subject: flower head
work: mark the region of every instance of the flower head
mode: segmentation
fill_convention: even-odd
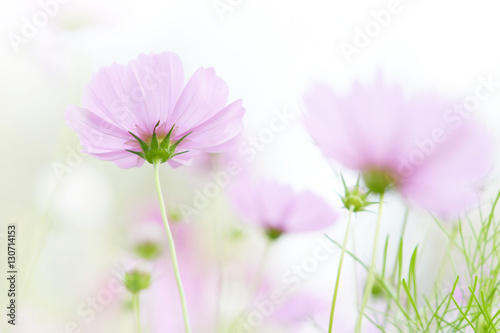
[[[146,160],[150,163],[166,162],[175,167],[190,162],[194,154],[201,152],[221,152],[235,141],[242,130],[242,118],[245,111],[240,99],[228,105],[228,89],[226,83],[216,75],[213,68],[199,68],[185,85],[182,63],[176,54],[168,53],[142,55],[126,65],[114,64],[99,71],[84,88],[82,107],[69,106],[66,112],[66,119],[70,127],[76,131],[86,152],[100,159],[113,161],[120,167],[127,168],[141,166]]]
[[[395,188],[409,200],[442,216],[446,217],[459,212],[475,201],[475,192],[481,179],[492,169],[492,142],[484,130],[475,123],[460,116],[453,107],[454,103],[433,94],[426,94],[407,98],[399,86],[387,86],[379,77],[373,85],[364,87],[357,82],[346,96],[338,96],[326,84],[318,84],[305,96],[304,101],[308,114],[305,120],[305,124],[310,134],[326,156],[335,160],[346,167],[359,170],[367,187],[374,193],[379,193]]]
[[[336,221],[337,215],[326,201],[310,192],[306,191],[299,193],[295,192],[291,187],[274,182],[261,180],[255,182],[251,182],[247,180],[240,180],[229,189],[229,196],[236,210],[243,218],[263,227],[268,237],[273,240],[285,233],[304,232],[320,230],[329,226]]]

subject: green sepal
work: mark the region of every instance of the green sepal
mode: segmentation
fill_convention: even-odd
[[[176,153],[173,155],[172,156],[172,157],[186,153],[190,152],[189,151],[188,149],[187,151],[183,151],[178,153]]]
[[[160,122],[158,121],[153,130],[152,138],[151,141],[151,145],[150,149],[153,150],[157,150],[159,145],[158,142],[156,132],[157,127],[158,127]]]
[[[129,150],[125,150],[136,155],[146,160],[151,164],[158,163],[163,163],[176,156],[182,154],[189,152],[190,151],[175,152],[178,146],[186,137],[193,132],[189,132],[178,140],[172,144],[171,139],[172,133],[175,127],[175,123],[164,138],[160,142],[156,132],[160,122],[158,121],[155,126],[151,137],[151,141],[149,145],[135,134],[131,132],[129,132],[137,141],[140,145],[142,152],[140,152]]]
[[[141,139],[133,133],[129,131],[130,134],[138,141],[140,145],[142,150],[145,152],[149,150],[149,148],[148,144]]]
[[[160,143],[161,148],[167,149],[169,147],[170,143],[170,138],[173,130],[175,126],[175,124],[174,124],[167,134],[165,138],[162,140],[161,145]]]
[[[144,159],[145,159],[145,156],[143,152],[138,152],[130,150],[126,150],[128,149],[125,150],[131,153],[135,154]]]
[[[181,138],[177,141],[171,146],[172,147],[170,148],[175,150],[178,145],[189,135],[193,132],[192,131],[188,133]]]

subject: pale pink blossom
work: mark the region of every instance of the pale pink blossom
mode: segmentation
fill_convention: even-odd
[[[364,86],[356,82],[350,92],[345,95],[336,94],[327,84],[318,83],[304,96],[304,103],[308,113],[305,119],[305,124],[311,136],[326,156],[349,168],[359,170],[364,176],[365,181],[377,192],[390,187],[395,188],[409,201],[445,217],[458,213],[476,201],[476,192],[479,188],[483,179],[493,167],[492,152],[492,141],[483,128],[471,120],[460,115],[454,102],[433,93],[422,94],[410,97],[405,94],[400,86],[385,84],[379,76],[373,84]]]
[[[201,152],[213,153],[222,151],[236,141],[243,128],[242,118],[245,111],[240,99],[228,105],[228,89],[226,83],[216,75],[214,68],[199,68],[186,83],[182,64],[177,55],[168,52],[159,54],[143,54],[126,65],[116,64],[101,69],[84,88],[82,107],[69,106],[66,112],[67,124],[76,131],[86,152],[100,159],[112,161],[122,168],[139,167],[145,160],[130,151],[142,152],[138,141],[131,133],[150,145],[154,131],[160,142],[171,130],[170,143],[174,143],[186,136],[175,149],[175,154],[169,154],[168,163],[174,167],[190,162],[194,154]]]
[[[309,191],[304,191],[300,192],[296,191],[289,186],[272,181],[262,180],[251,181],[246,179],[237,181],[229,188],[229,197],[235,209],[244,220],[257,225],[278,236],[282,233],[287,233],[317,231],[332,225],[337,220],[337,214],[329,204],[322,198]]]

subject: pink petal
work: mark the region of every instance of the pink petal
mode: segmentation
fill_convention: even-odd
[[[315,142],[322,150],[325,155],[340,162],[342,164],[351,168],[360,168],[363,163],[363,158],[361,154],[353,148],[357,139],[354,132],[350,129],[348,120],[345,113],[339,111],[337,99],[332,90],[326,84],[316,83],[309,93],[304,96],[304,103],[308,112],[304,121],[305,125]]]
[[[169,165],[173,167],[174,168],[181,166],[191,165],[193,157],[199,153],[196,151],[189,151],[189,153],[186,153],[178,155],[174,157],[168,161]],[[181,152],[185,149],[180,149]]]
[[[128,168],[142,165],[144,160],[124,149],[134,150],[134,147],[125,143],[130,140],[130,134],[103,119],[96,115],[91,111],[73,106],[69,106],[66,112],[65,117],[70,127],[78,134],[80,141],[86,152],[102,160],[114,161],[119,167]]]
[[[171,127],[174,123],[178,127],[180,133],[188,133],[195,127],[214,116],[218,112],[225,107],[228,99],[228,89],[226,84],[221,78],[217,77],[213,68],[199,68],[193,75],[182,92],[173,110],[173,112],[168,119],[168,123]]]
[[[479,186],[485,176],[493,169],[493,150],[492,139],[476,124],[469,122],[463,124],[454,131],[449,133],[446,141],[435,145],[434,151],[428,156],[424,164],[415,168],[414,172],[404,179],[400,187],[401,193],[411,201],[436,213],[442,218],[452,218],[454,214],[459,213],[477,202]]]
[[[109,122],[135,133],[137,125],[151,133],[155,124],[159,121],[165,122],[180,94],[184,83],[183,65],[177,55],[168,52],[160,54],[141,55],[127,65],[116,64],[101,69],[86,86],[83,95],[83,106]]]
[[[270,181],[252,181],[245,179],[234,182],[229,190],[230,199],[238,213],[245,219],[266,229],[272,228],[286,232],[303,232],[321,230],[335,222],[337,216],[329,205],[321,198],[316,196],[309,192],[295,193],[291,187]]]
[[[290,232],[303,232],[314,231],[324,229],[332,225],[337,220],[337,214],[333,211],[331,207],[327,202],[310,192],[303,192],[296,195],[292,209],[288,210],[286,228]]]
[[[200,151],[213,153],[220,152],[227,146],[226,143],[232,143],[240,135],[243,130],[243,125],[242,120],[245,110],[242,105],[242,100],[237,100],[216,113],[211,117],[191,130],[194,132],[188,136],[185,142],[181,143],[181,148],[194,149]]]
[[[336,160],[345,166],[362,172],[377,169],[392,173],[398,180],[397,187],[408,200],[444,216],[457,212],[473,202],[478,184],[492,167],[490,141],[480,130],[464,123],[455,131],[446,116],[453,106],[453,102],[432,93],[422,94],[412,97],[406,97],[399,86],[389,87],[383,84],[380,75],[372,86],[362,86],[356,82],[349,94],[338,98],[327,85],[317,84],[313,90],[305,96],[304,101],[308,114],[304,122],[310,134],[326,156]],[[422,153],[422,146],[436,146],[432,154]],[[439,138],[444,135],[449,139],[442,144]],[[412,163],[421,154],[418,163]]]
[[[142,151],[139,145],[130,132],[149,142],[156,124],[160,121],[160,126],[155,130],[160,139],[172,129],[171,141],[175,142],[190,132],[190,136],[178,146],[176,152],[190,151],[170,159],[169,164],[174,167],[190,164],[193,156],[201,152],[220,152],[233,144],[242,131],[242,118],[245,111],[240,100],[226,106],[228,94],[227,86],[223,80],[217,77],[213,68],[199,68],[184,87],[183,69],[179,58],[173,53],[141,55],[126,65],[114,64],[99,71],[86,86],[83,95],[83,108],[69,107],[66,116],[68,123],[78,134],[86,152],[100,159],[112,161],[122,167],[141,166],[144,162],[135,155],[125,150]]]

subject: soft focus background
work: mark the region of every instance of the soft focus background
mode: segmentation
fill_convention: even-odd
[[[19,244],[18,327],[8,330],[3,309],[0,332],[134,332],[133,317],[127,306],[127,292],[113,287],[126,266],[135,260],[131,248],[137,239],[149,233],[163,239],[163,231],[158,223],[152,166],[126,170],[82,154],[75,134],[66,126],[63,115],[68,104],[79,105],[83,86],[100,67],[135,59],[139,53],[173,51],[181,57],[188,77],[200,66],[211,67],[229,84],[231,101],[242,97],[246,109],[244,141],[263,134],[278,111],[296,115],[284,129],[258,145],[253,163],[261,174],[322,195],[339,213],[339,220],[326,232],[335,239],[341,240],[347,216],[335,191],[342,190],[337,167],[332,168],[319,153],[300,124],[300,97],[314,79],[324,79],[343,92],[357,79],[369,81],[380,71],[389,81],[398,81],[409,91],[435,91],[461,99],[474,94],[482,76],[500,82],[500,26],[497,3],[491,0],[345,1],[315,0],[222,0],[110,1],[3,0],[0,15],[0,116],[1,149],[0,176],[0,242],[5,243],[6,224],[17,223]],[[190,224],[177,226],[187,262],[194,262],[191,285],[211,285],[196,293],[204,319],[195,319],[198,332],[212,332],[215,325],[227,330],[248,300],[248,280],[260,263],[265,244],[259,232],[235,220],[222,194],[213,199]],[[284,289],[291,286],[282,276],[312,255],[322,236],[321,232],[284,237],[267,252],[266,282],[270,289]],[[410,217],[407,234],[408,251],[420,242],[419,276],[423,290],[430,288],[443,258],[444,248],[441,234],[426,213],[415,210]],[[162,168],[163,186],[171,217],[176,218],[180,204],[191,204],[196,193],[212,180],[206,171],[221,161],[214,157],[203,157],[190,168],[172,169],[166,165]],[[297,305],[330,303],[340,250],[333,248],[329,257],[297,283]],[[346,260],[339,299],[339,327],[351,327],[355,314],[353,309],[363,272],[356,272],[352,260]],[[373,20],[373,14],[397,3],[401,9],[375,37],[348,60],[341,50],[342,43],[352,44],[357,30]],[[151,311],[143,316],[145,332],[161,332],[153,327],[156,320],[168,320],[169,307],[177,307],[177,294],[173,288],[165,292],[172,300],[154,300],[154,293],[146,294],[143,308]],[[389,252],[394,250],[406,206],[397,196],[389,196],[381,235],[390,234]],[[361,258],[369,259],[375,214],[361,214],[354,223],[354,247]],[[500,83],[490,97],[482,101],[476,117],[485,122],[494,135],[500,131]],[[258,332],[292,332],[281,321],[278,308],[268,316],[277,320],[259,325]],[[5,269],[6,250],[3,244],[0,250],[0,296],[2,310],[6,299]],[[488,202],[500,183],[494,170],[481,202]],[[302,320],[302,324],[293,324],[298,332],[320,332],[313,321]],[[170,269],[155,268],[160,280],[169,279]],[[321,327],[326,327],[322,308],[317,312]],[[344,171],[351,185],[357,175]]]

